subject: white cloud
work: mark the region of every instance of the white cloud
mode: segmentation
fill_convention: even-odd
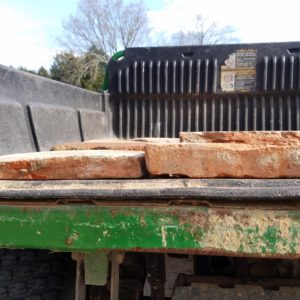
[[[162,31],[169,35],[179,30],[188,30],[193,28],[194,19],[197,14],[209,17],[210,21],[215,21],[220,25],[231,25],[237,28],[236,33],[242,42],[264,42],[300,40],[300,32],[298,28],[299,12],[299,4],[298,0],[287,0],[283,3],[269,0],[257,0],[247,1],[229,0],[225,1],[217,0],[165,0],[163,9],[155,10],[149,12],[150,23],[157,34]]]
[[[47,37],[45,32],[43,29],[43,24],[32,19],[18,11],[6,6],[0,5],[0,37],[1,41],[0,52],[0,63],[9,66],[11,65],[15,67],[23,66],[29,69],[37,70],[42,65],[48,68],[51,63],[54,52],[48,48],[47,41]]]

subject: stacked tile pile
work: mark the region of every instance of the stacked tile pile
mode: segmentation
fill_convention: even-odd
[[[179,139],[150,138],[130,140],[113,140],[91,141],[79,143],[71,143],[53,146],[53,151],[8,155],[0,157],[0,179],[85,179],[116,178],[142,178],[159,176],[201,178],[300,178],[300,132],[272,132],[182,132]]]

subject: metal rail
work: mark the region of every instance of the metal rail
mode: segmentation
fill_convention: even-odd
[[[182,178],[180,179],[152,179],[130,180],[75,180],[31,181],[0,181],[0,201],[13,200],[20,200],[71,199],[107,200],[150,199],[188,199],[211,200],[231,200],[235,201],[242,200],[270,200],[278,202],[284,200],[300,200],[300,179],[280,179],[276,180],[252,179],[190,179]]]

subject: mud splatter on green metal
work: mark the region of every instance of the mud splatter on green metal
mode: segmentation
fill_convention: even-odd
[[[42,207],[0,206],[0,247],[30,248],[41,248],[62,251],[81,251],[92,252],[99,250],[121,249],[125,250],[191,251],[201,253],[240,255],[252,255],[276,257],[288,256],[293,257],[300,257],[300,243],[299,239],[300,227],[300,212],[296,211],[247,208],[243,209],[237,208],[214,208],[183,206],[161,207],[120,207],[108,206],[104,207],[87,205],[60,205],[62,206]]]

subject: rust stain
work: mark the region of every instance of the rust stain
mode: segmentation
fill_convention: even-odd
[[[71,235],[66,238],[65,242],[67,246],[71,246],[75,240],[76,241],[79,237],[79,233],[77,232],[73,232]]]

